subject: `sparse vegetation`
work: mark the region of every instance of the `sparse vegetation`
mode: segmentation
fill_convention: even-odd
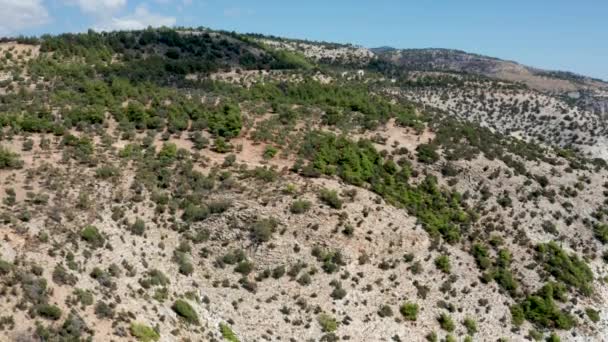
[[[70,34],[0,41],[0,223],[2,234],[0,335],[16,340],[79,341],[114,338],[144,341],[177,340],[351,340],[370,335],[368,327],[396,333],[369,339],[456,341],[510,336],[514,340],[559,340],[554,332],[586,341],[600,338],[606,283],[602,268],[607,264],[608,164],[595,156],[606,147],[598,138],[606,135],[602,121],[579,106],[581,101],[527,88],[522,84],[480,76],[477,72],[438,70],[437,55],[452,64],[454,51],[392,51],[375,50],[373,59],[366,48],[203,29],[148,28],[134,31]],[[414,58],[412,65],[401,68],[404,56]],[[473,64],[487,63],[483,56],[475,56]],[[426,328],[428,316],[438,321]]]

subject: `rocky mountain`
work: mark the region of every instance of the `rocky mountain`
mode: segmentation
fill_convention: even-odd
[[[500,61],[444,50],[409,52],[214,31],[160,29],[123,32],[69,34],[0,43],[0,288],[0,341],[551,341],[603,341],[608,331],[608,223],[608,170],[604,122],[600,116],[545,89],[536,89],[525,82],[491,75]],[[563,79],[521,67],[537,78]]]
[[[558,96],[567,101],[578,105],[582,108],[604,118],[608,112],[608,83],[602,80],[579,75],[570,72],[550,71],[526,66],[518,63],[456,50],[442,49],[409,49],[401,50],[381,48],[372,50],[380,60],[386,60],[393,63],[401,69],[419,71],[435,71],[456,72],[479,75],[494,79],[509,81],[524,84],[531,89]]]

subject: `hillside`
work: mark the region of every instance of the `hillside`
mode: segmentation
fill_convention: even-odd
[[[453,50],[441,49],[408,49],[404,50],[382,49],[372,49],[377,55],[379,59],[389,61],[401,69],[424,71],[439,71],[456,72],[479,75],[491,78],[523,84],[534,90],[558,96],[567,101],[576,104],[586,110],[598,115],[603,118],[608,114],[608,83],[602,80],[587,77],[568,72],[544,70],[523,65],[515,62]]]
[[[0,341],[521,341],[525,340],[602,341],[608,332],[607,225],[608,168],[602,118],[549,93],[512,82],[447,70],[408,70],[395,61],[387,67],[375,51],[357,47],[206,30],[149,29],[144,31],[71,34],[0,44],[0,275]]]

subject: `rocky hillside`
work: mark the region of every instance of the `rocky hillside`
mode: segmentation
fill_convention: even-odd
[[[414,49],[398,50],[385,48],[383,49],[372,49],[379,59],[389,61],[401,69],[420,71],[432,71],[455,72],[479,75],[490,78],[524,84],[530,88],[548,94],[557,96],[603,118],[608,114],[608,83],[602,80],[587,77],[568,72],[544,70],[523,65],[518,63],[456,50],[440,49]]]
[[[514,62],[449,49],[412,49],[400,50],[388,47],[369,49],[354,46],[287,40],[274,37],[257,40],[290,51],[296,51],[320,63],[379,73],[399,86],[393,93],[398,92],[411,101],[445,111],[456,117],[475,122],[504,134],[514,134],[525,139],[578,150],[590,157],[606,158],[608,154],[605,128],[608,111],[608,83],[600,80],[565,72],[543,70],[522,65]]]
[[[562,146],[600,146],[601,120],[552,96],[511,83],[452,73],[421,71],[390,77],[371,65],[377,57],[360,48],[211,31],[158,30],[68,35],[2,44],[0,99],[0,312],[0,341],[521,341],[525,340],[602,341],[608,332],[607,228],[608,164]]]

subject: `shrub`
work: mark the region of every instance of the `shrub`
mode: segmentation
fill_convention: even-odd
[[[81,233],[80,234],[82,239],[89,243],[93,248],[97,248],[102,247],[105,241],[104,237],[101,234],[98,230],[97,227],[89,225],[82,229]]]
[[[489,257],[489,252],[487,248],[487,247],[481,244],[474,244],[472,249],[472,253],[475,259],[477,264],[480,269],[484,270],[490,267],[491,265],[491,261]]]
[[[477,331],[477,325],[475,320],[467,316],[463,322],[463,324],[467,330],[467,333],[470,335],[474,335]]]
[[[439,159],[439,155],[436,151],[437,147],[435,145],[431,144],[419,144],[416,150],[417,152],[418,160],[423,163],[431,164],[437,162]]]
[[[148,279],[147,281],[149,285],[154,286],[165,286],[169,284],[170,282],[169,278],[161,271],[157,269],[153,269],[148,272]]]
[[[161,338],[157,331],[145,325],[133,322],[130,326],[130,333],[140,341],[145,342],[157,341]]]
[[[17,169],[23,167],[23,161],[19,160],[19,155],[10,151],[4,147],[0,146],[0,169]]]
[[[278,279],[282,277],[285,273],[285,266],[283,265],[275,267],[272,271],[272,277],[276,279]]]
[[[587,315],[592,322],[596,323],[600,321],[600,318],[599,311],[592,308],[586,308],[585,311]]]
[[[255,222],[252,228],[252,231],[254,239],[259,242],[269,242],[279,223],[273,218],[268,219],[262,219]]]
[[[120,172],[118,168],[114,166],[108,165],[104,166],[102,166],[96,169],[96,177],[101,179],[105,179],[114,178],[120,175]]]
[[[61,316],[62,312],[61,309],[56,306],[48,304],[42,304],[38,306],[36,310],[39,315],[45,318],[52,320],[58,320]]]
[[[75,289],[74,291],[74,295],[78,301],[82,306],[88,306],[93,304],[94,300],[94,298],[92,292],[88,290],[79,289]]]
[[[317,318],[317,320],[320,325],[323,332],[329,333],[334,332],[336,329],[337,331],[338,323],[335,318],[325,313],[321,313]]]
[[[435,260],[435,265],[438,269],[447,274],[451,273],[450,272],[451,267],[449,259],[450,258],[446,255],[440,255],[442,256],[438,256]]]
[[[267,145],[264,151],[263,158],[268,160],[273,158],[277,153],[278,151],[278,149],[273,146],[269,145]]]
[[[0,259],[0,275],[6,275],[10,273],[13,268],[13,264],[10,263],[4,260]]]
[[[95,306],[94,312],[98,318],[112,318],[114,315],[114,310],[111,306],[106,303],[102,301],[99,301]]]
[[[309,210],[311,206],[311,202],[306,200],[296,200],[291,204],[290,208],[290,212],[294,214],[300,214],[304,213]]]
[[[268,183],[273,182],[278,178],[278,174],[273,169],[266,167],[256,167],[252,172],[252,176],[257,179],[261,180]]]
[[[595,237],[603,243],[608,243],[608,225],[604,224],[599,224],[594,227],[594,231]]]
[[[182,220],[192,222],[205,220],[210,214],[210,209],[206,206],[201,206],[189,203],[184,210],[182,216]]]
[[[338,300],[340,300],[344,298],[347,294],[346,290],[342,288],[343,287],[339,284],[337,285],[331,293],[330,295],[333,299]]]
[[[448,314],[444,313],[442,313],[437,319],[439,323],[441,328],[446,331],[450,332],[454,331],[455,327],[455,325],[452,319]]]
[[[231,342],[239,342],[238,338],[231,328],[227,324],[221,323],[219,324],[220,330],[220,332],[225,340]]]
[[[342,201],[339,197],[337,191],[333,190],[326,189],[322,189],[319,195],[319,198],[325,203],[331,207],[335,209],[341,209],[342,205]]]
[[[408,302],[405,302],[400,308],[400,313],[403,315],[404,319],[411,321],[416,321],[419,308],[417,304]]]
[[[383,318],[385,317],[389,317],[393,315],[393,312],[390,306],[388,305],[382,305],[378,311],[378,315]]]
[[[137,218],[135,222],[131,225],[130,230],[133,234],[138,235],[143,235],[145,231],[145,223],[142,219],[138,218]]]
[[[198,324],[199,322],[198,316],[196,312],[189,303],[183,300],[179,299],[175,301],[175,302],[172,308],[176,314],[183,318],[186,322],[194,324]]]
[[[234,270],[239,273],[245,276],[249,274],[253,271],[254,267],[253,263],[247,260],[242,260],[244,261],[239,262],[235,268]]]

